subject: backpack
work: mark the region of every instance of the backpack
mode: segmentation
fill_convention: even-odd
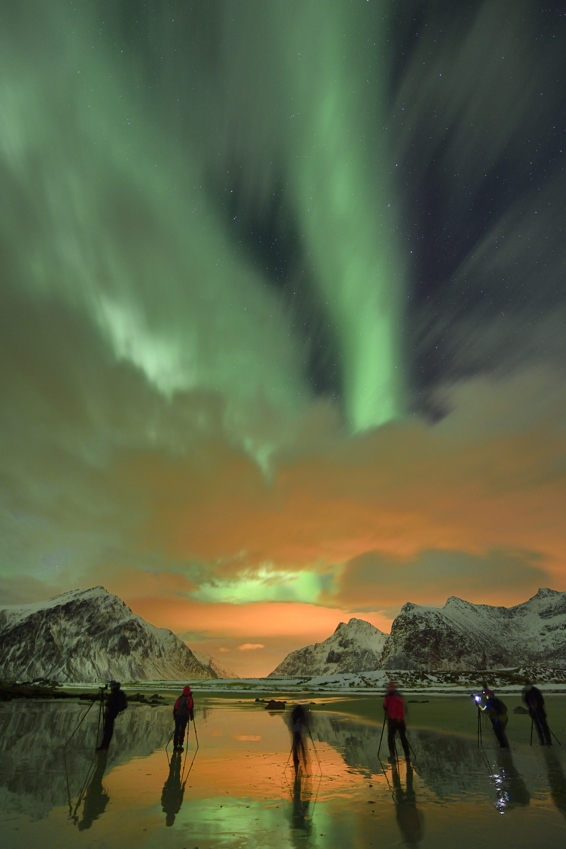
[[[405,706],[402,697],[396,693],[390,693],[385,696],[384,705],[387,716],[390,719],[401,721],[405,719]]]
[[[122,690],[119,690],[118,693],[117,708],[118,712],[123,712],[128,706],[127,698],[125,694]]]
[[[193,705],[193,701],[191,696],[183,695],[177,700],[176,706],[176,717],[179,719],[188,719],[191,713]]]

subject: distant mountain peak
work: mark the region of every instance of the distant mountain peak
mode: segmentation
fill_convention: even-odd
[[[549,588],[539,588],[537,592],[533,598],[555,598],[558,596],[562,596],[563,594],[562,592]]]
[[[60,594],[52,598],[61,600],[66,597],[92,596],[101,595],[112,595],[106,588],[100,585],[88,588],[77,588]]]
[[[72,590],[43,602],[0,609],[0,638],[2,642],[2,654],[0,662],[0,677],[12,680],[29,680],[47,678],[62,682],[102,682],[114,678],[124,681],[151,680],[176,680],[218,677],[213,670],[199,663],[189,648],[171,630],[157,628],[132,612],[124,602],[101,586],[92,588]]]
[[[338,674],[378,668],[383,649],[387,636],[369,622],[352,617],[348,623],[341,622],[330,637],[322,642],[307,646],[289,654],[270,675],[274,676],[313,675]]]
[[[364,629],[368,627],[368,625],[370,629],[375,627],[365,620],[357,619],[359,618],[352,617],[347,623],[341,622],[337,625],[334,633],[337,633],[341,631],[349,631],[357,629]]]
[[[229,668],[220,663],[213,657],[210,654],[193,649],[193,653],[199,662],[211,670],[211,671],[217,678],[226,679],[240,679],[239,675]]]
[[[451,596],[442,608],[428,607],[406,604],[392,624],[391,634],[383,653],[383,666],[392,669],[481,670],[542,664],[562,666],[566,657],[566,593],[541,588],[533,598],[513,607],[476,604]]]
[[[406,602],[392,624],[390,635],[383,634],[370,623],[356,618],[340,623],[329,638],[320,643],[291,652],[271,674],[281,676],[308,675],[329,675],[345,672],[362,673],[378,669],[460,671],[499,669],[537,664],[562,667],[566,659],[566,593],[542,587],[533,598],[513,607],[476,604],[454,596],[448,598],[443,607],[421,606],[411,602]]]
[[[457,606],[469,608],[476,606],[472,603],[455,596],[450,596],[445,603],[444,608],[451,606],[452,607]]]

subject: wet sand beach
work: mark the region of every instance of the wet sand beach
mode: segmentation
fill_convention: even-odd
[[[197,698],[196,726],[199,746],[191,725],[188,749],[176,758],[166,746],[172,730],[171,706],[132,705],[118,720],[109,753],[95,754],[96,716],[94,708],[65,750],[65,743],[87,708],[79,703],[15,702],[0,705],[0,832],[3,848],[12,849],[39,844],[50,849],[73,847],[147,847],[151,849],[212,849],[216,847],[301,847],[433,846],[488,847],[540,845],[541,834],[547,847],[563,846],[566,839],[566,758],[561,747],[529,746],[530,718],[509,713],[510,752],[499,749],[489,728],[484,729],[483,746],[478,748],[476,711],[463,697],[430,697],[426,703],[409,704],[410,737],[415,756],[413,765],[387,763],[384,743],[377,758],[381,729],[380,698],[325,699],[312,707],[308,765],[295,775],[290,759],[290,734],[282,712],[270,712],[252,699]],[[564,699],[549,698],[550,725],[560,737]]]

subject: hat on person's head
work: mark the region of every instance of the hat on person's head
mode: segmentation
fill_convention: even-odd
[[[396,690],[397,688],[397,686],[395,682],[394,681],[390,681],[387,686],[387,690]]]
[[[183,695],[189,695],[191,692],[191,687],[188,685],[186,685],[183,690]]]
[[[109,682],[111,688],[120,687],[120,682],[117,681],[113,679]]]

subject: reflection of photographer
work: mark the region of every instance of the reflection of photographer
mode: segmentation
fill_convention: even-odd
[[[395,736],[399,733],[406,761],[409,762],[410,758],[410,751],[409,744],[406,734],[406,725],[405,721],[406,707],[404,697],[398,692],[395,682],[389,682],[383,705],[388,727],[388,743],[390,755],[388,760],[392,763],[396,763]]]
[[[308,835],[312,829],[312,820],[309,815],[309,810],[312,797],[312,787],[311,778],[300,771],[296,770],[293,784],[292,795],[292,800],[293,804],[291,818],[292,828],[304,832]]]
[[[120,682],[113,680],[110,683],[110,692],[106,704],[104,714],[104,721],[103,738],[101,744],[97,747],[97,751],[108,750],[113,734],[115,720],[119,713],[125,710],[128,705],[127,699],[125,694],[121,689]]]
[[[405,844],[411,846],[416,845],[424,837],[424,817],[417,807],[416,796],[413,785],[413,770],[411,764],[407,764],[406,779],[406,789],[403,789],[396,761],[395,761],[392,769],[393,791],[393,798],[396,809],[396,818]]]
[[[501,700],[497,698],[493,692],[487,688],[484,688],[481,695],[477,694],[473,694],[472,696],[479,710],[484,711],[489,717],[497,740],[502,748],[509,748],[509,743],[506,736],[505,731],[508,721],[507,707]]]
[[[94,820],[98,819],[104,812],[109,801],[109,797],[104,788],[102,782],[107,763],[107,753],[104,751],[97,755],[96,767],[86,790],[84,800],[83,815],[81,820],[77,824],[80,831],[90,828]]]
[[[163,813],[166,813],[166,826],[170,827],[174,824],[175,818],[181,807],[183,800],[185,785],[181,780],[181,755],[176,750],[171,759],[169,769],[169,774],[163,788],[161,800]]]
[[[528,806],[530,802],[530,794],[512,759],[511,750],[499,750],[496,756],[498,766],[494,770],[491,777],[494,783],[497,795],[496,808],[502,814],[516,807]]]

